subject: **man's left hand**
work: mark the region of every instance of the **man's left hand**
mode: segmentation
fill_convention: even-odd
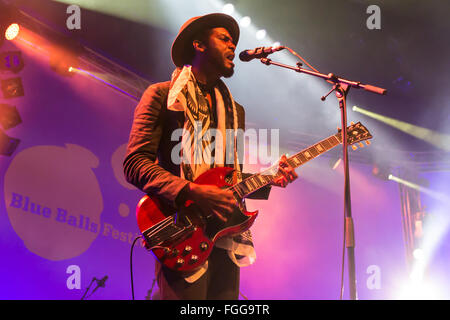
[[[275,186],[283,187],[283,188],[293,181],[299,177],[296,173],[294,168],[287,162],[287,158],[284,154],[280,159],[278,168],[278,172],[282,174],[278,177],[279,178],[273,180],[271,184]]]

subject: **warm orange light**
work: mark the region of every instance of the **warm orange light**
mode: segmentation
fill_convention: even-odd
[[[5,38],[8,40],[12,40],[16,38],[19,33],[20,29],[19,25],[17,23],[13,23],[7,28],[5,34]]]

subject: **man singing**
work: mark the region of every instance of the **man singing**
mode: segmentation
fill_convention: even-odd
[[[176,67],[172,75],[171,81],[153,84],[145,92],[136,108],[124,164],[124,172],[127,180],[147,194],[157,197],[174,208],[180,208],[190,199],[204,212],[216,214],[221,220],[226,220],[236,208],[236,200],[231,191],[208,185],[200,185],[193,182],[200,175],[210,169],[219,166],[229,166],[241,172],[242,167],[237,152],[239,142],[216,141],[215,148],[211,151],[211,144],[203,139],[196,139],[194,135],[214,129],[225,140],[237,136],[227,135],[226,131],[244,129],[245,115],[243,107],[235,102],[229,90],[221,78],[233,76],[235,66],[233,62],[240,32],[237,22],[230,16],[218,12],[189,19],[184,23],[174,41],[171,50],[172,60]],[[239,299],[239,268],[254,262],[254,251],[250,231],[230,237],[225,237],[217,241],[207,261],[201,268],[189,273],[181,273],[168,268],[156,261],[156,275],[162,299]],[[271,184],[284,187],[298,177],[283,155],[280,161],[279,171],[283,174]],[[252,198],[267,199],[270,186],[253,193]],[[181,142],[173,138],[173,132],[182,129]],[[181,154],[173,150],[181,143]],[[210,150],[210,157],[200,157],[200,162],[198,155],[207,155]]]

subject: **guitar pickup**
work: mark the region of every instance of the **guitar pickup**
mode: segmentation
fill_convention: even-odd
[[[184,215],[180,221],[175,222],[173,215],[169,218],[162,221],[141,233],[150,248],[158,246],[162,246],[163,243],[168,242],[172,242],[181,238],[187,237],[194,231],[194,227],[190,220],[186,217]]]

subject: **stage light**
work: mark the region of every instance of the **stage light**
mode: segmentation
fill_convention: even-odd
[[[249,16],[245,16],[241,18],[239,23],[241,27],[245,28],[249,26],[250,26],[251,22],[251,18]]]
[[[83,50],[82,46],[74,40],[68,38],[66,39],[59,39],[57,43],[50,49],[50,58],[49,60],[51,69],[57,73],[64,76],[74,76],[73,68],[79,68],[79,57]]]
[[[5,39],[10,41],[14,39],[18,36],[20,29],[19,24],[15,23],[13,23],[8,26],[5,32]]]
[[[444,299],[444,295],[442,294],[442,290],[435,285],[431,283],[425,281],[417,280],[412,280],[404,286],[395,299],[406,300],[431,300]]]
[[[101,83],[106,85],[110,87],[131,98],[136,101],[139,101],[140,99],[139,97],[135,96],[128,92],[120,88],[109,81],[107,75],[96,72],[89,72],[89,71],[78,68],[72,67],[73,66],[69,67],[69,71],[74,74],[76,73],[77,74],[89,77],[101,82]]]
[[[5,130],[15,127],[22,122],[22,121],[16,107],[5,104],[0,104],[0,123]]]
[[[439,192],[433,190],[415,183],[398,177],[394,175],[390,174],[389,176],[389,180],[397,182],[406,186],[424,193],[437,200],[439,200],[446,203],[450,203],[450,199],[446,194]]]
[[[231,15],[234,13],[234,5],[230,3],[228,3],[223,6],[222,12],[226,14]]]
[[[399,120],[384,116],[364,109],[357,106],[353,106],[352,110],[360,113],[380,121],[417,138],[425,141],[437,147],[446,151],[450,151],[450,136],[421,127]]]
[[[22,96],[24,96],[24,91],[22,83],[21,78],[17,77],[18,78],[13,78],[1,80],[1,89],[3,93],[3,97],[6,99],[10,98],[14,98]]]
[[[267,33],[266,30],[262,29],[260,31],[259,29],[256,33],[256,38],[259,40],[261,40],[265,38]]]
[[[59,55],[50,54],[50,65],[51,69],[55,71],[57,73],[64,76],[72,76],[73,74],[73,69],[72,64],[76,64],[73,57],[59,57]]]
[[[13,40],[18,35],[20,28],[16,20],[19,14],[17,9],[10,4],[6,4],[0,1],[0,35],[1,39]]]
[[[423,249],[419,248],[418,248],[413,251],[413,255],[416,260],[424,260],[424,253]]]
[[[20,142],[20,140],[15,138],[10,137],[7,135],[1,130],[0,131],[0,153],[1,155],[10,156],[13,154]]]

